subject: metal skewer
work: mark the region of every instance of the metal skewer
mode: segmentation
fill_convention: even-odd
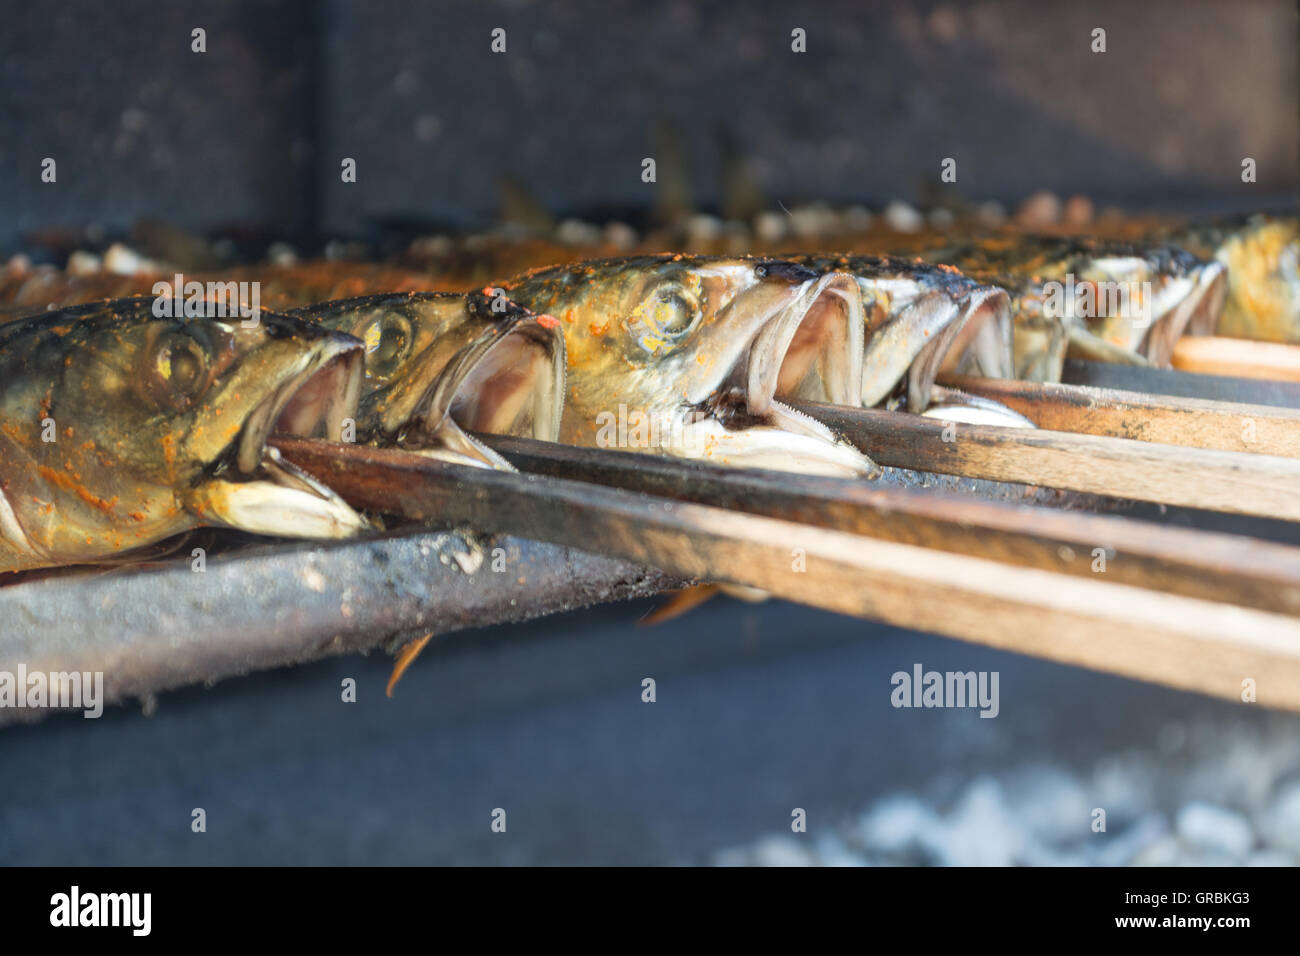
[[[1158,395],[1197,398],[1237,403],[1300,408],[1300,383],[1212,374],[1080,360],[1066,358],[1061,380],[1066,383]]]
[[[0,586],[0,671],[103,673],[104,704],[144,699],[167,690],[345,654],[364,653],[407,639],[525,620],[596,604],[649,596],[686,583],[640,565],[509,536],[494,537],[490,554],[476,536],[414,527],[394,534],[337,542],[274,542],[210,553],[204,573],[196,573],[188,557],[159,564],[77,572]],[[50,710],[0,707],[0,724],[40,719]]]

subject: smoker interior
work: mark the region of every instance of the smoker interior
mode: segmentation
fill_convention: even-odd
[[[827,2],[806,10],[769,0],[757,3],[574,4],[148,3],[73,3],[50,10],[5,2],[0,123],[0,250],[42,256],[31,235],[57,228],[123,235],[143,216],[194,229],[236,227],[317,253],[327,241],[486,229],[496,224],[501,177],[524,184],[554,219],[647,221],[654,199],[639,173],[661,123],[676,127],[695,207],[718,212],[727,192],[719,138],[738,144],[769,205],[929,202],[942,158],[957,158],[959,193],[1012,208],[1037,188],[1120,208],[1208,215],[1288,206],[1297,186],[1297,57],[1294,7],[1283,2],[1102,4]],[[723,597],[655,628],[636,625],[655,600],[642,598],[510,625],[461,631],[436,639],[387,699],[388,655],[347,655],[149,697],[90,721],[63,715],[0,730],[0,758],[13,782],[0,797],[0,862],[40,864],[291,863],[1147,863],[1300,861],[1300,719],[772,601],[754,606]],[[999,673],[1000,712],[892,707],[891,674],[924,670]],[[1175,520],[1260,534],[1261,527],[1216,515],[1178,515]],[[58,185],[39,182],[42,157],[59,157]],[[1271,523],[1266,536],[1300,544],[1296,525]],[[357,183],[339,182],[340,156],[357,159]],[[807,30],[808,53],[790,51],[791,29]],[[208,833],[189,832],[194,807],[206,809]],[[1107,833],[1090,832],[1095,807],[1108,808]],[[1257,160],[1257,182],[1240,181],[1242,157]],[[489,51],[493,28],[507,29],[506,53]],[[206,29],[208,53],[190,51],[193,28]],[[791,833],[793,809],[806,810],[808,833]],[[1095,28],[1106,29],[1107,53],[1088,49]],[[496,807],[507,811],[507,833],[489,829]],[[359,687],[355,704],[339,700],[345,678]],[[643,679],[655,679],[656,702],[642,702]]]

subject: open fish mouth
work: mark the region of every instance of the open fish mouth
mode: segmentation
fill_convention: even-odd
[[[1156,296],[1153,306],[1154,317],[1142,350],[1148,362],[1159,367],[1166,367],[1170,365],[1175,344],[1183,335],[1201,335],[1212,334],[1226,298],[1228,277],[1226,266],[1216,261],[1199,266],[1190,276],[1177,278]]]
[[[419,452],[446,461],[510,471],[516,470],[505,459],[472,436],[474,432],[555,441],[559,438],[564,399],[565,351],[563,336],[550,317],[530,315],[517,318],[506,330],[493,329],[459,352],[431,385],[411,431]]]
[[[1107,317],[1091,322],[1068,317],[1065,321],[1069,356],[1077,358],[1116,363],[1166,367],[1170,365],[1175,344],[1185,334],[1200,335],[1213,333],[1227,295],[1227,269],[1221,262],[1201,263],[1184,274],[1163,277],[1139,313]]]
[[[1003,289],[992,287],[980,287],[958,300],[959,316],[951,331],[951,340],[939,364],[939,370],[945,374],[969,375],[990,378],[1010,378],[1014,376],[1011,305],[1008,293]]]
[[[227,480],[220,475],[202,483],[195,493],[201,512],[230,527],[261,534],[310,538],[334,538],[347,536],[367,528],[369,523],[332,490],[285,461],[267,442],[275,434],[340,441],[344,436],[345,420],[355,417],[362,384],[364,359],[361,344],[346,336],[331,333],[319,346],[303,354],[271,394],[252,411],[236,439],[233,464],[236,480]]]
[[[257,471],[265,457],[268,439],[276,433],[305,438],[324,437],[336,442],[343,438],[344,419],[355,414],[362,382],[363,360],[359,349],[348,344],[342,344],[302,356],[296,369],[249,416],[239,436],[235,465],[242,474],[251,475]]]
[[[921,291],[870,337],[866,345],[861,400],[864,407],[874,406],[891,396],[905,371],[907,408],[920,414],[929,406],[936,378],[941,374],[965,374],[996,378],[1012,378],[1012,330],[1010,301],[1006,291],[991,287],[978,287],[959,297],[946,290]]]
[[[840,404],[858,405],[863,364],[855,358],[862,354],[864,322],[860,295],[853,279],[845,274],[832,273],[803,283],[789,303],[777,309],[773,317],[762,326],[754,338],[744,363],[746,410],[752,415],[764,415],[779,396]]]
[[[922,296],[905,311],[901,319],[915,311],[919,312],[915,327],[910,317],[905,320],[904,330],[925,336],[927,340],[908,367],[907,380],[907,409],[921,414],[930,406],[936,379],[940,374],[962,374],[993,378],[1013,378],[1011,309],[1009,296],[1004,290],[981,286],[956,300],[944,293],[931,292]]]
[[[780,401],[784,397],[858,407],[861,384],[864,321],[860,295],[853,277],[839,272],[806,279],[770,305],[749,345],[720,388],[707,402],[686,411],[678,448],[665,447],[671,453],[722,461],[730,465],[843,476],[875,476],[880,468],[826,426]]]
[[[866,322],[860,405],[871,408],[895,396],[904,380],[907,408],[920,414],[928,405],[935,378],[943,373],[1005,378],[1013,377],[1012,311],[1010,298],[1003,288],[975,281],[949,266],[891,256],[801,255],[795,260],[820,273],[828,272],[850,276],[857,285]]]

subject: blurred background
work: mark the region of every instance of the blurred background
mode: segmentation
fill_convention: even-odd
[[[0,40],[0,252],[69,248],[154,217],[189,230],[250,231],[313,248],[331,239],[495,229],[544,229],[564,220],[643,223],[689,208],[729,220],[806,205],[994,204],[1013,215],[1039,189],[1115,207],[1208,214],[1292,204],[1297,184],[1297,20],[1292,2],[900,2],[604,3],[74,2],[49,7],[5,2]],[[0,731],[0,863],[940,863],[1293,863],[1300,859],[1300,719],[784,605],[717,601],[660,628],[635,627],[648,602],[618,605],[436,640],[386,700],[387,656],[341,658],[163,696],[92,722],[66,716]],[[891,673],[927,669],[999,671],[1001,714],[891,708]],[[939,188],[943,158],[957,159],[957,184]],[[340,703],[342,678],[358,679],[358,702]],[[190,832],[192,808],[207,810],[208,833]],[[40,182],[43,158],[57,159],[57,184]],[[495,807],[507,809],[507,834],[489,832]],[[808,833],[790,832],[792,809],[807,810]],[[339,182],[343,157],[357,160],[357,182]],[[658,160],[658,183],[641,182],[645,156]],[[1242,158],[1257,160],[1257,183],[1241,182]],[[642,678],[657,679],[657,702],[641,702]],[[194,28],[206,30],[206,54],[190,52]],[[506,53],[491,52],[491,30],[506,30]],[[793,29],[806,30],[807,53],[791,52]],[[1107,809],[1107,832],[1090,830],[1096,807]],[[1106,53],[1090,52],[1096,28],[1106,30]]]
[[[1298,178],[1296,8],[1286,0],[1103,2],[853,2],[528,2],[428,3],[242,0],[226,3],[74,0],[48,7],[6,1],[0,45],[0,248],[14,249],[24,234],[63,226],[123,229],[145,216],[196,229],[258,225],[286,239],[365,236],[392,229],[483,229],[507,218],[631,219],[679,203],[728,216],[816,201],[873,206],[933,199],[943,158],[957,160],[956,195],[973,202],[997,201],[1010,209],[1037,190],[1086,195],[1099,206],[1257,209],[1293,201]],[[641,160],[657,159],[659,183],[642,183]],[[45,156],[58,162],[57,184],[39,181]],[[343,157],[357,160],[356,183],[339,181]],[[1241,183],[1241,161],[1257,161],[1257,183]],[[193,29],[206,30],[206,54],[191,52]],[[807,53],[791,52],[795,28],[805,30]],[[495,28],[505,29],[505,53],[490,50]],[[1106,53],[1092,53],[1096,29],[1105,30]]]

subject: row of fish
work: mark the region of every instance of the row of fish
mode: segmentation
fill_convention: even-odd
[[[253,316],[170,318],[157,315],[154,295],[70,305],[66,299],[148,291],[150,276],[121,276],[55,289],[46,274],[0,289],[14,311],[0,327],[0,571],[99,561],[204,524],[296,537],[339,537],[368,525],[329,489],[282,461],[266,441],[273,432],[396,445],[455,462],[509,468],[473,434],[487,432],[700,458],[725,464],[855,476],[877,471],[865,455],[782,399],[869,406],[884,403],[948,417],[1030,424],[1002,407],[964,399],[934,385],[942,372],[1052,380],[1069,350],[1104,359],[1162,363],[1179,334],[1212,330],[1223,303],[1250,299],[1226,288],[1231,265],[1169,248],[1043,239],[1006,249],[990,243],[932,251],[919,260],[882,256],[793,256],[770,258],[662,255],[579,263],[529,273],[498,287],[461,295],[393,291],[420,281],[380,266],[331,268],[327,282],[319,273],[267,276],[261,294],[287,314],[260,309]],[[1050,301],[1057,276],[1144,290],[1120,309],[1078,310],[1069,296]],[[332,301],[318,299],[378,289],[386,293]]]
[[[913,236],[865,234],[836,236],[836,245],[861,261],[903,251],[928,263],[952,266],[982,283],[1008,291],[1018,329],[1017,366],[1033,379],[1051,380],[1066,349],[1105,360],[1166,364],[1172,343],[1182,331],[1200,332],[1217,320],[1217,334],[1269,342],[1300,343],[1300,218],[1260,215],[1202,225],[1144,225],[1136,238],[1039,237],[1006,231],[958,241],[940,232]],[[371,293],[409,291],[464,291],[482,286],[481,268],[466,270],[466,249],[420,259],[420,270],[381,264],[340,261],[285,267],[242,268],[237,277],[261,284],[261,305],[283,308]],[[147,293],[155,282],[183,269],[149,261],[127,250],[103,259],[102,271],[86,275],[16,263],[0,269],[0,314]],[[474,262],[490,262],[492,279],[536,268],[595,259],[610,253],[602,247],[540,245],[524,241],[475,237]],[[780,259],[801,259],[798,243],[752,241],[746,253]],[[721,252],[703,239],[678,247],[678,251],[700,255]],[[1052,295],[1052,287],[1070,282],[1080,295]],[[201,281],[229,279],[229,274],[195,275]],[[1188,297],[1199,300],[1194,308],[1185,307]],[[1121,291],[1118,303],[1108,292]]]
[[[284,461],[267,443],[272,433],[399,445],[457,462],[509,467],[463,429],[554,439],[559,429],[565,346],[555,326],[513,304],[499,313],[480,295],[397,294],[327,304],[295,315],[261,310],[246,317],[158,317],[152,296],[113,300],[43,313],[0,324],[0,572],[101,561],[201,526],[229,527],[269,535],[314,538],[344,537],[365,529],[369,523],[329,489]]]
[[[277,535],[332,537],[356,533],[366,523],[329,490],[282,461],[266,441],[273,432],[395,445],[463,464],[510,468],[473,434],[487,432],[700,458],[725,464],[857,476],[877,471],[868,458],[822,425],[781,402],[787,397],[854,405],[875,402],[904,377],[923,405],[938,368],[964,364],[958,353],[971,352],[979,369],[1006,374],[1011,356],[1006,296],[947,272],[917,267],[911,280],[856,275],[828,262],[662,256],[600,262],[534,273],[502,288],[467,294],[393,293],[314,304],[283,313],[257,309],[214,318],[206,298],[191,318],[159,316],[155,296],[115,299],[30,314],[0,324],[0,569],[13,570],[103,559],[205,524]],[[898,322],[917,326],[919,346],[886,332]],[[620,415],[633,418],[631,440],[601,421]]]

